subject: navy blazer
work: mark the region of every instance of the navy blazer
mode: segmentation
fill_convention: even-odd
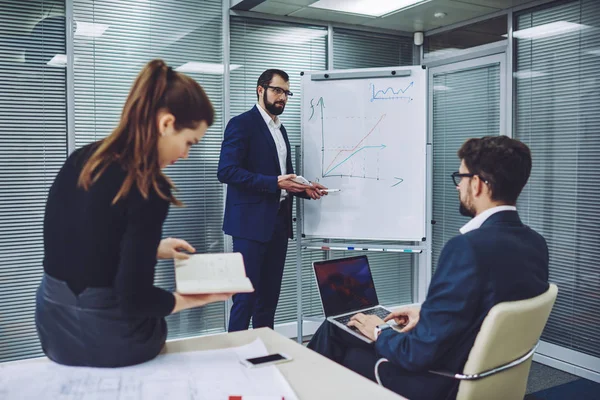
[[[375,345],[377,353],[395,365],[386,369],[385,385],[391,389],[402,380],[403,387],[395,388],[400,393],[418,393],[417,399],[444,399],[450,394],[455,396],[459,381],[425,372],[429,370],[443,370],[461,373],[484,319],[492,307],[501,302],[521,300],[538,296],[548,289],[548,270],[549,256],[546,241],[542,236],[523,224],[516,211],[501,211],[489,217],[480,228],[455,237],[448,241],[443,249],[425,301],[422,305],[419,322],[413,330],[407,333],[399,333],[393,330],[382,331]],[[411,379],[397,379],[400,375]],[[407,389],[406,385],[416,385]]]
[[[281,191],[278,187],[277,177],[282,174],[275,142],[259,110],[254,106],[251,110],[231,119],[226,127],[220,155],[217,175],[220,182],[228,184],[223,227],[225,233],[232,236],[263,242],[269,241],[272,237],[279,208]],[[286,174],[294,174],[291,159],[291,150],[286,131],[282,124],[280,129],[287,148]],[[281,206],[288,210],[289,228],[289,237],[291,237],[291,196]]]

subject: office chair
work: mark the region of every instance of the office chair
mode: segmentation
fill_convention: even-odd
[[[544,293],[536,297],[524,300],[499,303],[491,309],[482,324],[462,373],[443,371],[429,371],[432,373],[456,379],[460,381],[456,400],[472,400],[476,399],[497,400],[523,400],[532,358],[557,296],[558,289],[555,284],[550,284],[549,289]],[[375,364],[375,374],[377,381],[381,386],[378,368],[388,360],[382,358]]]

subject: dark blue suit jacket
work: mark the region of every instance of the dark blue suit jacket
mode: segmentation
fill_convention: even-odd
[[[280,190],[277,183],[277,177],[282,174],[279,162],[276,146],[270,131],[259,110],[255,105],[252,109],[230,120],[225,131],[218,168],[218,180],[228,185],[223,227],[225,233],[232,236],[263,242],[269,241],[272,237],[280,204]],[[286,174],[294,174],[291,159],[291,150],[286,131],[282,124],[280,129],[287,147]],[[291,238],[291,198],[289,197],[281,206],[289,210],[289,235]]]
[[[462,372],[470,351],[484,319],[491,308],[501,302],[521,300],[540,295],[548,289],[548,249],[544,238],[521,222],[516,211],[503,211],[492,215],[477,229],[449,240],[443,249],[425,301],[422,305],[419,322],[413,330],[407,333],[399,333],[393,330],[383,331],[376,343],[376,352],[396,365],[382,369],[385,375],[382,379],[385,386],[407,396],[412,393],[415,399],[445,399],[449,392],[455,396],[459,381],[427,373],[428,370],[444,370],[454,372]]]

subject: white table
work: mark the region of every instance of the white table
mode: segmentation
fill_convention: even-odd
[[[291,385],[300,400],[325,400],[344,399],[369,400],[373,399],[384,400],[395,400],[406,399],[362,376],[346,368],[267,328],[172,341],[167,343],[164,352],[170,353],[191,351],[220,349],[248,344],[257,338],[261,338],[270,353],[284,352],[294,358],[291,362],[279,364],[279,369]]]
[[[174,340],[167,343],[162,353],[172,353],[220,349],[245,345],[251,343],[257,338],[261,339],[270,353],[286,353],[294,359],[290,362],[280,364],[276,366],[285,377],[300,400],[335,400],[339,399],[350,400],[399,400],[406,399],[358,374],[346,368],[267,328]],[[8,364],[49,363],[46,357],[12,362]]]

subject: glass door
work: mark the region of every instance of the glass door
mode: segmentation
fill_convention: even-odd
[[[434,271],[442,248],[448,240],[459,233],[459,228],[467,222],[469,218],[459,215],[458,193],[450,177],[451,173],[458,170],[459,164],[457,152],[461,145],[469,138],[504,134],[510,135],[506,128],[505,117],[505,54],[499,54],[436,67],[429,69],[429,143],[431,143],[433,168],[430,174],[429,201],[432,222],[430,236],[430,258],[426,273],[426,283],[427,287]]]

